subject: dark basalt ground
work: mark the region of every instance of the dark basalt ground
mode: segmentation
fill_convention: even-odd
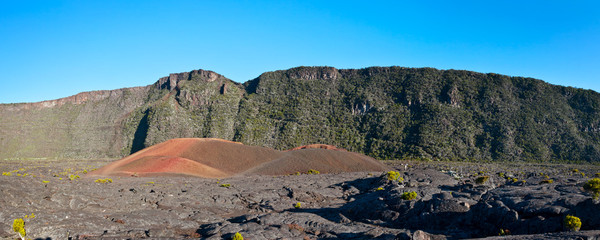
[[[238,231],[247,239],[315,239],[332,238],[355,239],[456,239],[473,238],[510,239],[597,239],[600,234],[600,204],[583,191],[582,184],[600,171],[600,166],[578,165],[483,164],[436,162],[394,162],[393,165],[405,180],[401,183],[389,181],[381,177],[382,172],[278,176],[249,176],[217,180],[188,177],[150,178],[112,178],[113,183],[97,183],[95,178],[84,177],[84,172],[106,164],[110,160],[80,161],[28,160],[0,160],[0,172],[11,172],[10,176],[0,176],[0,238],[13,239],[17,236],[12,231],[12,221],[35,213],[35,218],[24,218],[28,237],[46,239],[128,239],[189,238],[230,239]],[[582,219],[582,230],[578,232],[565,231],[562,223],[565,215],[573,215]],[[401,193],[414,190],[419,196],[413,201],[402,200]],[[489,180],[483,184],[475,184],[475,178],[489,175]],[[501,230],[510,231],[510,236],[498,236]],[[539,183],[551,178],[554,183]],[[302,204],[300,208],[293,207],[298,203]]]

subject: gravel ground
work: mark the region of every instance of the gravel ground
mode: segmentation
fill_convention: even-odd
[[[600,172],[600,167],[592,165],[481,164],[453,162],[388,162],[402,177],[404,181],[389,181],[383,172],[364,172],[331,174],[275,176],[251,176],[222,179],[206,179],[190,177],[140,177],[103,179],[105,183],[98,182],[98,176],[86,177],[85,173],[109,163],[113,160],[8,160],[0,161],[0,171],[4,173],[0,178],[0,237],[13,240],[17,235],[12,230],[13,219],[24,218],[28,239],[133,239],[190,238],[231,239],[237,231],[247,239],[312,239],[335,238],[366,239],[456,239],[486,237],[497,238],[501,231],[512,234],[502,238],[511,239],[571,238],[594,239],[600,234],[600,206],[582,187],[585,182]],[[562,222],[566,214],[581,217],[582,225],[580,232],[567,232]],[[403,200],[402,193],[413,191],[418,194],[416,200]],[[489,177],[485,183],[477,184],[476,179],[483,176]],[[541,183],[551,178],[553,183]]]

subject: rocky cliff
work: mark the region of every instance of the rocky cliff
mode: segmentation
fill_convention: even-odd
[[[375,67],[363,69],[337,69],[329,67],[300,67],[287,70],[268,72],[243,84],[236,83],[214,72],[201,70],[169,75],[146,87],[142,87],[82,93],[71,97],[37,103],[0,105],[0,158],[56,157],[61,158],[86,158],[119,157],[172,138],[187,137],[212,137],[238,141],[248,144],[284,149],[315,143],[329,144],[382,159],[416,158],[465,160],[534,161],[600,161],[600,94],[592,91],[552,85],[536,79],[453,70],[442,71],[430,68]]]

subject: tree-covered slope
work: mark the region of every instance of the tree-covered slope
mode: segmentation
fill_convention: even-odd
[[[162,78],[153,85],[137,89],[133,95],[130,90],[105,91],[112,97],[93,99],[47,107],[34,107],[30,104],[0,105],[0,157],[109,157],[122,156],[168,139],[180,137],[214,137],[243,142],[244,144],[286,149],[306,144],[321,143],[334,145],[382,159],[417,158],[463,160],[532,161],[562,160],[600,162],[600,94],[593,91],[552,85],[536,79],[462,71],[426,68],[378,67],[342,70],[329,67],[300,67],[282,71],[268,72],[241,85],[213,72],[198,70]]]
[[[536,79],[450,70],[444,71],[428,68],[417,69],[396,67],[386,68],[374,67],[360,70],[337,70],[333,68],[300,68],[266,73],[246,84],[249,94],[242,103],[236,140],[283,149],[301,144],[324,142],[385,159],[412,157],[465,160],[553,160],[600,161],[600,114],[600,94],[591,91],[551,85]]]

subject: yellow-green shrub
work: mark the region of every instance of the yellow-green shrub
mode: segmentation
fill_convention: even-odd
[[[21,239],[25,239],[26,233],[24,226],[24,220],[21,218],[17,219],[15,219],[13,223],[13,231],[19,234],[19,236]]]
[[[301,204],[302,203],[298,202],[293,206],[297,209],[301,208]]]
[[[231,184],[221,184],[220,187],[224,187],[227,188],[231,187]]]
[[[417,198],[417,193],[413,191],[409,191],[411,192],[404,192],[401,196],[402,199],[405,200],[413,200]]]
[[[584,191],[585,190],[592,193],[594,199],[598,199],[598,198],[600,195],[600,178],[593,178],[585,183],[583,187],[584,187]]]
[[[488,181],[489,177],[490,176],[483,176],[479,177],[474,181],[478,184],[484,184]]]
[[[564,222],[565,228],[566,228],[572,231],[579,231],[581,227],[582,224],[580,219],[577,217],[569,215],[567,215],[564,220]]]
[[[508,229],[500,229],[500,231],[498,235],[501,236],[505,236],[510,235],[510,230]]]
[[[390,171],[385,174],[384,175],[386,179],[390,181],[394,181],[403,182],[404,180],[401,176],[399,172],[394,171]]]
[[[553,179],[547,179],[540,181],[540,184],[552,184],[553,183]]]
[[[238,232],[236,232],[236,233],[232,239],[233,240],[242,240],[244,239],[242,235]]]
[[[317,170],[311,169],[308,171],[308,174],[319,174],[321,173]]]
[[[108,178],[104,179],[98,179],[94,181],[97,183],[112,183],[113,181],[112,179]]]

